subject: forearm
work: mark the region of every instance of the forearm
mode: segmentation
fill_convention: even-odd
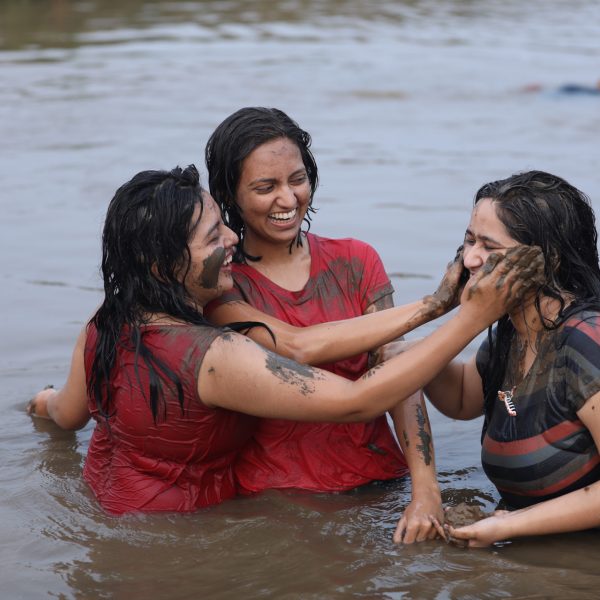
[[[600,526],[600,481],[595,484],[539,504],[503,515],[499,522],[500,524],[496,540],[528,536],[563,533],[588,529]]]
[[[409,304],[348,319],[302,327],[296,327],[261,312],[244,302],[233,302],[220,306],[210,314],[211,321],[218,325],[243,321],[254,321],[263,323],[269,327],[275,336],[275,343],[263,327],[253,327],[246,334],[262,346],[301,363],[316,365],[342,360],[373,349],[387,343],[429,321],[438,315],[432,302],[425,299]]]
[[[91,416],[88,407],[85,377],[84,354],[86,332],[85,327],[80,334],[73,352],[70,371],[66,382],[62,389],[56,390],[50,386],[39,392],[30,402],[27,410],[29,414],[33,416],[52,419],[62,429],[79,429],[86,425]]]
[[[383,410],[389,410],[398,402],[402,401],[422,387],[442,370],[448,362],[462,350],[479,332],[485,326],[465,314],[460,312],[409,351],[392,358],[370,370],[352,386],[353,397],[351,403],[357,406],[356,420],[368,420]],[[365,401],[369,408],[365,414]]]
[[[411,474],[413,497],[424,494],[433,494],[439,496],[439,487],[436,476],[435,457],[431,428],[424,400],[420,390],[395,407],[391,412],[395,430]]]

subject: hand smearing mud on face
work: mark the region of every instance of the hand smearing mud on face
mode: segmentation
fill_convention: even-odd
[[[496,254],[491,254],[481,269],[469,279],[461,296],[461,301],[470,300],[479,293],[483,278],[493,278],[485,284],[493,283],[499,295],[503,297],[506,313],[522,302],[526,296],[538,290],[543,284],[545,280],[544,269],[544,259],[541,249],[536,246],[518,246],[508,249],[504,255]]]
[[[468,273],[465,269],[463,263],[463,246],[461,245],[457,250],[454,260],[448,264],[446,272],[436,291],[431,295],[425,297],[424,299],[429,315],[433,318],[441,316],[458,305],[461,293],[465,283],[468,278]]]

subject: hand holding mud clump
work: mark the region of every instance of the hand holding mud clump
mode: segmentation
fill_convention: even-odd
[[[445,524],[445,528],[448,526],[455,528],[463,527],[474,523],[488,517],[493,513],[487,513],[481,509],[479,505],[470,505],[462,501],[459,505],[446,507],[444,512]],[[446,533],[446,542],[462,547],[466,547],[469,542],[455,538],[445,529]]]
[[[425,297],[424,299],[428,306],[431,317],[436,318],[455,308],[459,303],[462,291],[465,284],[469,277],[469,273],[465,268],[463,264],[463,246],[461,245],[457,250],[454,260],[448,264],[445,274],[436,291],[431,295]]]
[[[482,268],[470,277],[461,295],[461,310],[468,307],[472,318],[481,318],[493,322],[509,312],[516,306],[523,302],[526,297],[536,292],[545,282],[543,253],[539,247],[519,245],[508,249],[504,255],[496,254],[491,254]]]

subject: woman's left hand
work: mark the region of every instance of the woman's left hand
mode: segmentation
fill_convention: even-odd
[[[29,402],[26,410],[28,415],[41,418],[51,419],[47,409],[48,399],[57,394],[57,390],[50,386],[48,386],[36,394]]]
[[[429,494],[420,498],[414,498],[407,507],[399,521],[393,536],[393,542],[398,543],[411,544],[411,543],[434,539],[438,535],[444,536],[441,524],[444,520],[441,498],[433,494]]]

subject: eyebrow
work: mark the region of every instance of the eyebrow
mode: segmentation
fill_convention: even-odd
[[[473,233],[471,229],[467,228],[465,234],[475,238],[477,238],[481,240],[486,242],[490,242],[496,245],[503,247],[505,247],[506,246],[494,238],[487,236],[477,236]]]
[[[259,178],[249,182],[248,186],[253,186],[257,184],[275,182],[278,178]],[[303,167],[298,169],[291,174],[288,178],[292,178],[300,174],[304,174],[308,175],[307,169],[303,165]]]

